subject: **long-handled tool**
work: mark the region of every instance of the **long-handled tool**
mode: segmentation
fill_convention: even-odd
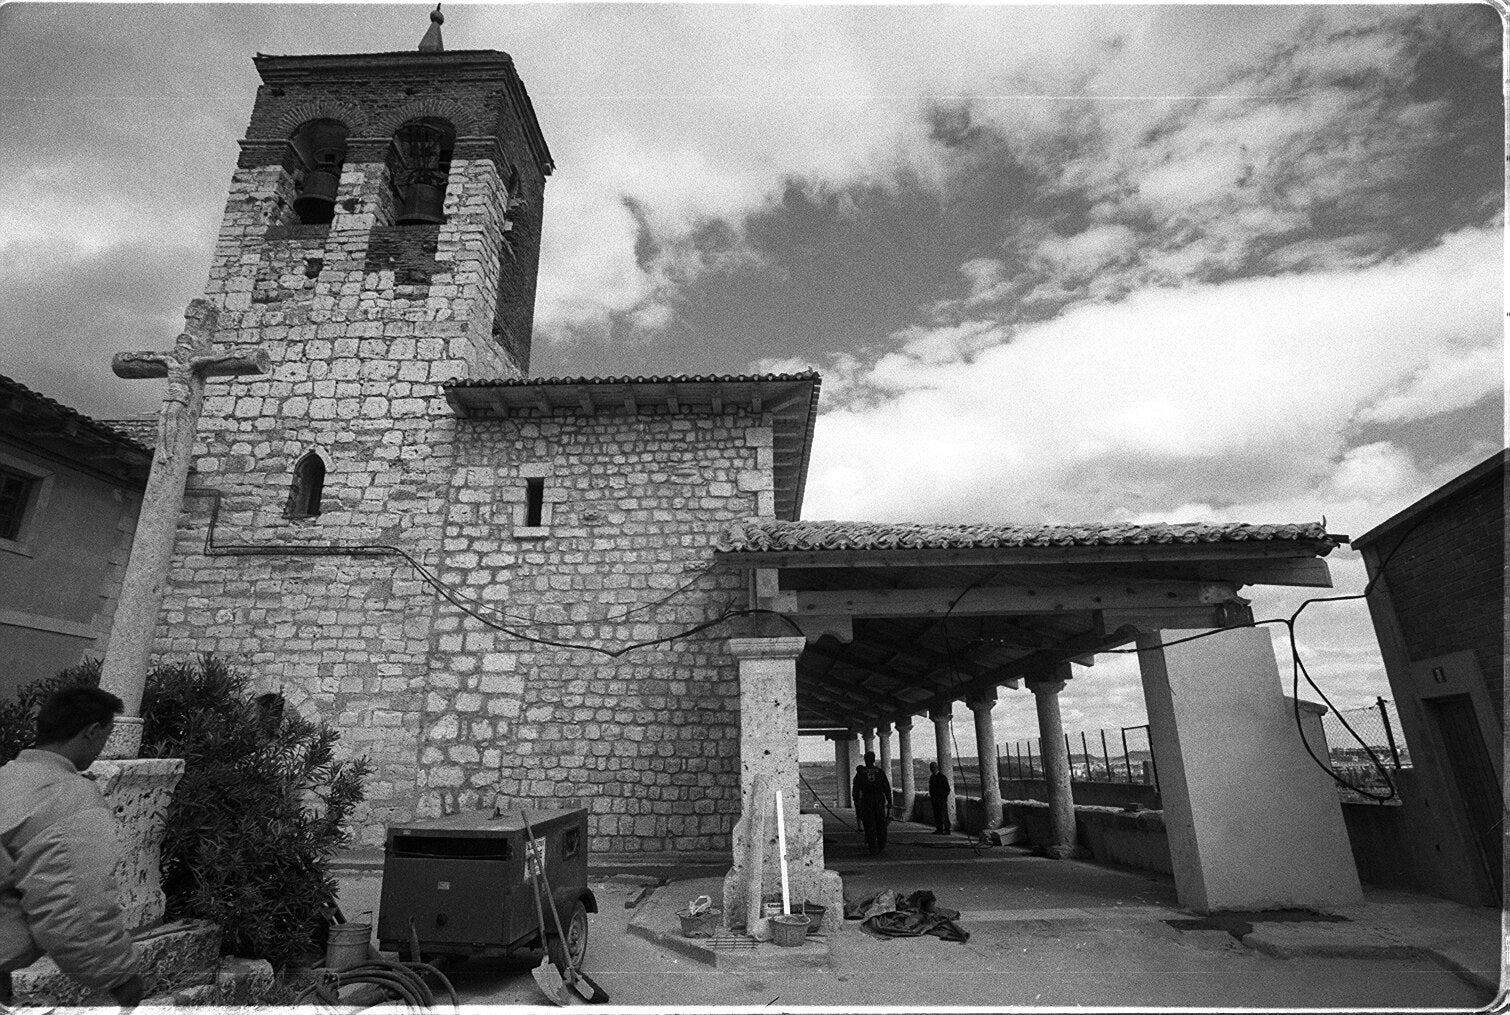
[[[578,1003],[570,992],[566,990],[565,982],[560,972],[553,963],[546,945],[547,929],[541,897],[541,877],[530,877],[532,884],[542,946],[546,946],[547,955],[538,966],[531,971],[537,984],[545,995],[558,1005],[567,1006]],[[544,863],[532,838],[531,847],[534,852],[533,862],[539,863],[542,876]]]
[[[603,1004],[609,1001],[608,993],[576,965],[576,957],[571,954],[570,942],[561,923],[546,869],[546,859],[535,837],[526,813],[522,813],[526,832],[539,865],[539,884],[543,884],[546,899],[549,904],[560,946],[558,951],[561,958],[557,965],[558,971],[567,989],[565,994],[574,995],[589,1004]],[[547,946],[547,961],[551,957]]]

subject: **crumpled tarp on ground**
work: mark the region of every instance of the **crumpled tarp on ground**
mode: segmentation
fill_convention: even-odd
[[[877,936],[888,937],[936,936],[946,941],[965,942],[970,935],[956,922],[960,916],[959,911],[935,906],[935,894],[925,889],[905,894],[889,889],[858,902],[845,901],[845,920],[862,920],[862,929]]]

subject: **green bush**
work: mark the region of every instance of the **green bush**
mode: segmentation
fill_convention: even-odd
[[[320,909],[335,897],[335,881],[328,872],[330,858],[349,839],[343,825],[363,796],[362,781],[368,771],[366,760],[335,761],[333,751],[340,735],[325,724],[306,721],[274,695],[253,695],[246,677],[208,654],[193,663],[157,667],[149,675],[143,701],[143,756],[184,758],[186,770],[169,806],[162,849],[162,876],[169,918],[202,918],[222,926],[224,953],[269,960],[277,970],[307,959],[318,949],[323,925]],[[0,747],[30,746],[36,707],[66,681],[98,681],[97,667],[75,669],[23,688],[17,699],[0,707]]]

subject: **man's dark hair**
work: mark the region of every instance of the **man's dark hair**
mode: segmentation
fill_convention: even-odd
[[[37,715],[36,730],[36,744],[56,743],[69,740],[87,727],[95,723],[109,722],[124,711],[124,704],[117,696],[98,687],[79,686],[62,689],[54,693],[42,706]]]
[[[866,752],[864,757],[867,764],[872,764],[876,759],[874,752]]]

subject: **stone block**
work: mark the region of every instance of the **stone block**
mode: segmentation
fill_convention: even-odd
[[[95,761],[89,771],[115,816],[120,843],[120,856],[114,874],[128,929],[132,930],[153,925],[162,919],[166,902],[160,884],[160,852],[166,812],[185,765],[183,759],[124,759]]]
[[[223,1005],[251,1005],[265,997],[273,983],[273,969],[267,960],[228,957],[222,959],[216,972],[214,1000],[208,1003]]]
[[[168,994],[190,987],[215,982],[219,961],[221,931],[218,926],[204,921],[191,920],[174,922],[132,934],[141,963],[147,997]],[[13,1002],[17,1007],[66,1006],[112,1006],[108,995],[97,993],[62,972],[50,958],[44,956],[29,966],[10,973]]]

